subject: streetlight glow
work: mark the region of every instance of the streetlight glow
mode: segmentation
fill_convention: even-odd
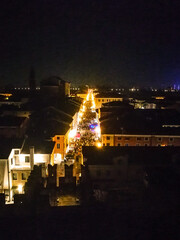
[[[18,190],[19,194],[22,194],[23,188],[24,187],[20,184],[19,186],[18,184]]]

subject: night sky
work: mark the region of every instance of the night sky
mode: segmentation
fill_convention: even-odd
[[[27,85],[31,65],[35,69],[37,81],[52,75],[58,75],[74,84],[104,84],[118,86],[116,85],[147,86],[165,86],[180,82],[180,5],[179,1],[171,0],[102,0],[83,0],[79,1],[67,0],[38,0],[34,1],[22,0],[0,0],[0,83],[11,83],[15,85]]]

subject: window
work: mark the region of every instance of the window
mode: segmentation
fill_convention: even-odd
[[[130,138],[129,137],[125,137],[125,139],[127,142]]]
[[[13,180],[17,180],[17,173],[13,173],[13,174],[12,178],[13,176]]]
[[[102,102],[104,102],[104,99],[102,99]]]
[[[137,137],[137,141],[141,141],[143,139],[141,137]]]
[[[143,145],[146,146],[148,146],[148,144]]]
[[[106,140],[110,140],[110,136],[108,136],[107,135]]]
[[[98,102],[100,102],[100,99],[98,99]]]
[[[25,156],[25,163],[29,163],[30,161],[30,157],[29,156]]]
[[[161,142],[162,140],[161,136],[160,138],[159,136],[158,141]]]
[[[123,138],[119,137],[118,136],[118,140],[121,140]]]
[[[136,146],[140,146],[139,142],[138,144],[137,142]]]
[[[101,176],[101,171],[99,170],[97,170],[96,174],[98,175],[96,176]]]
[[[107,143],[107,146],[110,146],[110,143]]]
[[[149,137],[145,137],[144,139],[145,141],[149,141]]]
[[[172,142],[174,141],[174,138],[169,138],[169,141]]]
[[[60,137],[57,137],[57,140],[60,140]]]
[[[119,142],[117,145],[117,146],[121,146]]]
[[[125,146],[128,146],[128,144],[125,144]]]
[[[57,149],[60,149],[60,145],[61,144],[57,143]]]
[[[14,154],[17,155],[19,154],[19,150],[14,150]]]
[[[103,143],[103,146],[105,146],[105,143]]]
[[[13,165],[14,161],[13,162],[13,158],[11,158],[11,165]]]
[[[26,180],[26,173],[23,173],[21,174],[22,180]]]

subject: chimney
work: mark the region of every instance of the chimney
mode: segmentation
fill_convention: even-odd
[[[30,149],[30,165],[32,171],[34,167],[34,146],[31,146]]]

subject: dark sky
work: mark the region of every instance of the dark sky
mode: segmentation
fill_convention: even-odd
[[[53,75],[58,75],[74,84],[88,83],[91,84],[107,84],[120,85],[125,84],[136,85],[166,85],[180,82],[180,9],[179,1],[171,0],[102,0],[83,0],[79,1],[67,0],[35,0],[37,1],[19,0],[0,0],[0,81],[15,84],[26,84],[28,79],[30,69],[32,64],[34,66],[37,80]]]

